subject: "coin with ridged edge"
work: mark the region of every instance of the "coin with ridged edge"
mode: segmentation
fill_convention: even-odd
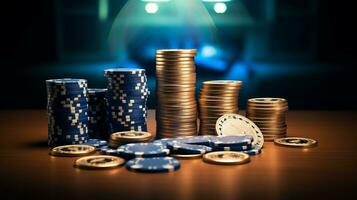
[[[102,155],[98,155],[96,156],[88,156],[80,158],[76,160],[74,166],[79,168],[88,169],[103,169],[114,168],[123,165],[125,162],[125,160],[119,157],[114,156]]]
[[[237,165],[246,163],[250,162],[250,157],[248,154],[240,152],[232,151],[216,151],[218,152],[214,152],[208,153],[203,156],[203,160],[208,163],[214,164],[227,165]]]
[[[71,157],[82,156],[91,154],[96,152],[96,148],[94,146],[86,145],[63,145],[65,146],[60,146],[52,148],[50,151],[50,155],[56,156]]]
[[[283,138],[278,138],[274,140],[274,143],[278,145],[293,147],[300,147],[304,148],[313,147],[317,146],[318,142],[316,140],[308,138],[300,137],[287,137]]]

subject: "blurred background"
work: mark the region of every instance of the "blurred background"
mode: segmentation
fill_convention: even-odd
[[[1,73],[0,83],[1,91],[0,109],[44,109],[46,104],[45,80],[53,78],[83,78],[88,79],[90,87],[105,87],[104,69],[115,67],[138,67],[146,69],[152,94],[149,99],[149,108],[155,108],[155,50],[159,48],[197,48],[197,89],[202,81],[214,79],[233,79],[244,80],[244,85],[240,97],[240,105],[244,110],[247,99],[253,97],[282,97],[288,99],[290,108],[294,110],[319,109],[325,110],[356,109],[354,75],[356,64],[356,31],[354,27],[356,16],[355,8],[350,1],[337,2],[330,0],[128,0],[47,0],[25,1],[13,0],[2,3],[1,22],[3,28],[0,33],[2,52],[0,57]]]

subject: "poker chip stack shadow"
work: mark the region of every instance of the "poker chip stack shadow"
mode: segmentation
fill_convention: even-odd
[[[218,118],[225,114],[238,114],[238,100],[240,88],[242,87],[242,81],[228,80],[218,80],[216,81],[206,81],[202,83],[199,100],[199,109],[200,129],[199,131],[200,135],[217,135],[216,130],[216,122]]]
[[[247,104],[246,116],[257,125],[262,132],[264,136],[264,140],[268,141],[272,141],[277,138],[281,138],[286,136],[287,128],[286,120],[286,116],[288,109],[288,104],[287,100],[280,98],[251,98],[253,99],[248,99]]]
[[[116,69],[111,69],[105,70],[105,75],[107,78],[108,86],[107,84],[106,102],[107,116],[108,130],[109,134],[121,131],[147,131],[147,107],[146,105],[149,93],[147,82],[147,78],[145,74],[145,69],[136,69],[118,68]]]
[[[88,110],[87,85],[87,81],[83,79],[54,79],[46,81],[47,97],[48,132],[48,146],[55,146],[86,143],[88,138],[88,121],[89,123]]]
[[[91,138],[100,139],[108,139],[108,133],[106,119],[106,114],[105,97],[107,89],[93,89],[89,88],[88,91],[88,98],[89,114],[88,112],[89,118],[89,122],[88,127],[89,135]]]
[[[170,137],[194,135],[197,135],[197,106],[195,97],[196,69],[194,59],[196,53],[196,49],[173,49],[169,50],[156,50],[156,75],[157,79],[156,84],[157,105],[156,109],[157,137],[161,138],[164,137]]]

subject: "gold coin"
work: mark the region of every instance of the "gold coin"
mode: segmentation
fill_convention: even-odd
[[[250,159],[249,155],[241,152],[229,151],[216,151],[218,152],[214,152],[208,153],[203,156],[203,160],[208,163],[216,164],[229,165],[234,165],[247,163],[251,160]]]
[[[153,136],[154,135],[148,132],[140,131],[123,131],[121,132],[116,132],[111,134],[110,138],[114,141],[124,141],[128,142],[135,141],[145,141],[150,140]]]
[[[60,146],[52,148],[50,151],[50,155],[57,156],[71,157],[78,156],[88,155],[96,152],[96,148],[92,146],[88,145],[63,145],[65,146]]]
[[[275,144],[284,146],[295,147],[302,147],[304,148],[317,146],[318,142],[316,140],[308,138],[300,137],[287,137],[283,138],[275,139],[274,142]]]
[[[266,97],[264,98],[254,98],[248,99],[248,102],[251,103],[267,104],[271,104],[274,103],[279,104],[288,102],[285,100],[287,99],[280,98]]]
[[[76,160],[74,165],[77,167],[85,169],[104,169],[117,167],[124,164],[125,162],[125,160],[121,158],[113,156],[103,155],[100,155],[96,156],[88,156],[80,158],[77,160]]]

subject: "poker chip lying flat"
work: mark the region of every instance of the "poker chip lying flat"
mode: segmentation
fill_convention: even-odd
[[[169,155],[170,151],[169,149],[168,149],[164,146],[158,143],[132,143],[121,146],[117,150],[121,156],[127,159],[137,158],[141,158],[141,157],[145,158],[154,157],[163,157]]]
[[[249,135],[236,136],[230,135],[232,136],[220,136],[212,138],[211,143],[212,146],[215,147],[229,147],[238,146],[249,145],[252,143],[253,139],[253,137]]]
[[[203,136],[184,136],[175,138],[174,140],[178,142],[188,144],[192,144],[201,145],[210,146],[212,136],[205,135]]]
[[[250,144],[246,145],[234,146],[228,146],[224,147],[220,146],[213,147],[213,150],[216,151],[247,151],[252,149],[252,145]]]
[[[158,143],[166,147],[168,142],[171,142],[175,139],[171,138],[161,138],[163,139],[156,140],[152,143]]]
[[[104,146],[99,149],[99,150],[101,154],[111,155],[115,156],[119,156],[120,155],[117,149],[110,148],[109,146]]]
[[[86,143],[85,144],[93,146],[97,148],[97,149],[101,149],[100,148],[107,145],[107,141],[98,139],[88,139]]]
[[[212,148],[207,146],[201,145],[196,145],[188,144],[177,142],[168,142],[167,144],[167,148],[172,152],[170,153],[181,154],[202,154],[207,153],[212,151]]]
[[[249,150],[242,151],[240,151],[249,155],[257,155],[261,153],[262,151],[262,150],[257,148],[253,148]]]
[[[126,163],[126,168],[133,171],[140,172],[157,173],[168,172],[172,172],[179,169],[180,167],[180,163],[177,159],[170,157],[155,157],[153,158],[136,158],[131,160]]]

